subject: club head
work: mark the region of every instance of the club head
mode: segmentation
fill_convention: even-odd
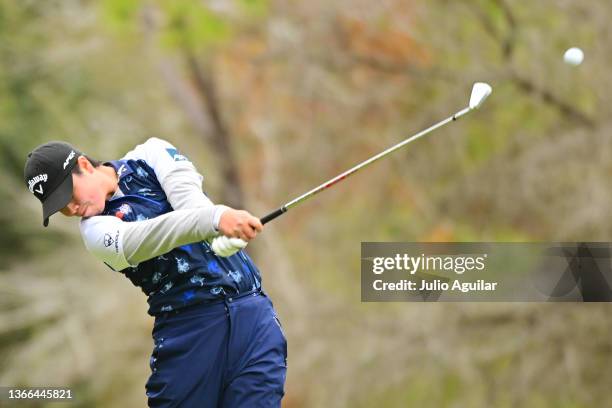
[[[488,83],[478,82],[474,84],[472,91],[469,103],[469,109],[475,109],[479,108],[484,101],[492,92],[492,88]]]

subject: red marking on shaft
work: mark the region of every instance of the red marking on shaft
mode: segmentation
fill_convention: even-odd
[[[338,182],[346,178],[349,175],[345,175],[327,184],[322,188],[325,189],[326,189],[332,186]]]

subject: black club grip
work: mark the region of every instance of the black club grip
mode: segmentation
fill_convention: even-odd
[[[261,223],[264,224],[276,218],[281,215],[287,211],[285,207],[280,207],[280,208],[266,215],[260,219]]]

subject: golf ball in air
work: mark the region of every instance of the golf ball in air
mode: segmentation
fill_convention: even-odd
[[[570,65],[576,66],[581,64],[584,58],[584,54],[582,50],[581,49],[576,47],[572,47],[567,50],[564,55],[564,62]]]

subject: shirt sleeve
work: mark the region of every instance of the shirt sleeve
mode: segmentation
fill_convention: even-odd
[[[82,219],[80,223],[80,229],[83,240],[86,247],[92,254],[115,270],[118,271],[131,266],[124,255],[123,242],[126,224],[119,219],[113,216],[95,216],[87,219]]]
[[[203,193],[202,186],[203,177],[187,157],[179,153],[177,149],[167,141],[153,137],[126,154],[124,159],[143,160],[154,170],[155,174],[171,205],[174,210],[204,207],[214,207],[213,226],[217,230],[221,215],[228,207],[221,205],[216,205]]]
[[[81,220],[80,226],[81,234],[87,249],[98,258],[115,270],[119,271],[168,252],[176,247],[205,240],[216,234],[213,225],[214,207],[200,207],[193,209],[176,210],[148,220],[131,222],[125,222],[114,216],[95,216]]]

